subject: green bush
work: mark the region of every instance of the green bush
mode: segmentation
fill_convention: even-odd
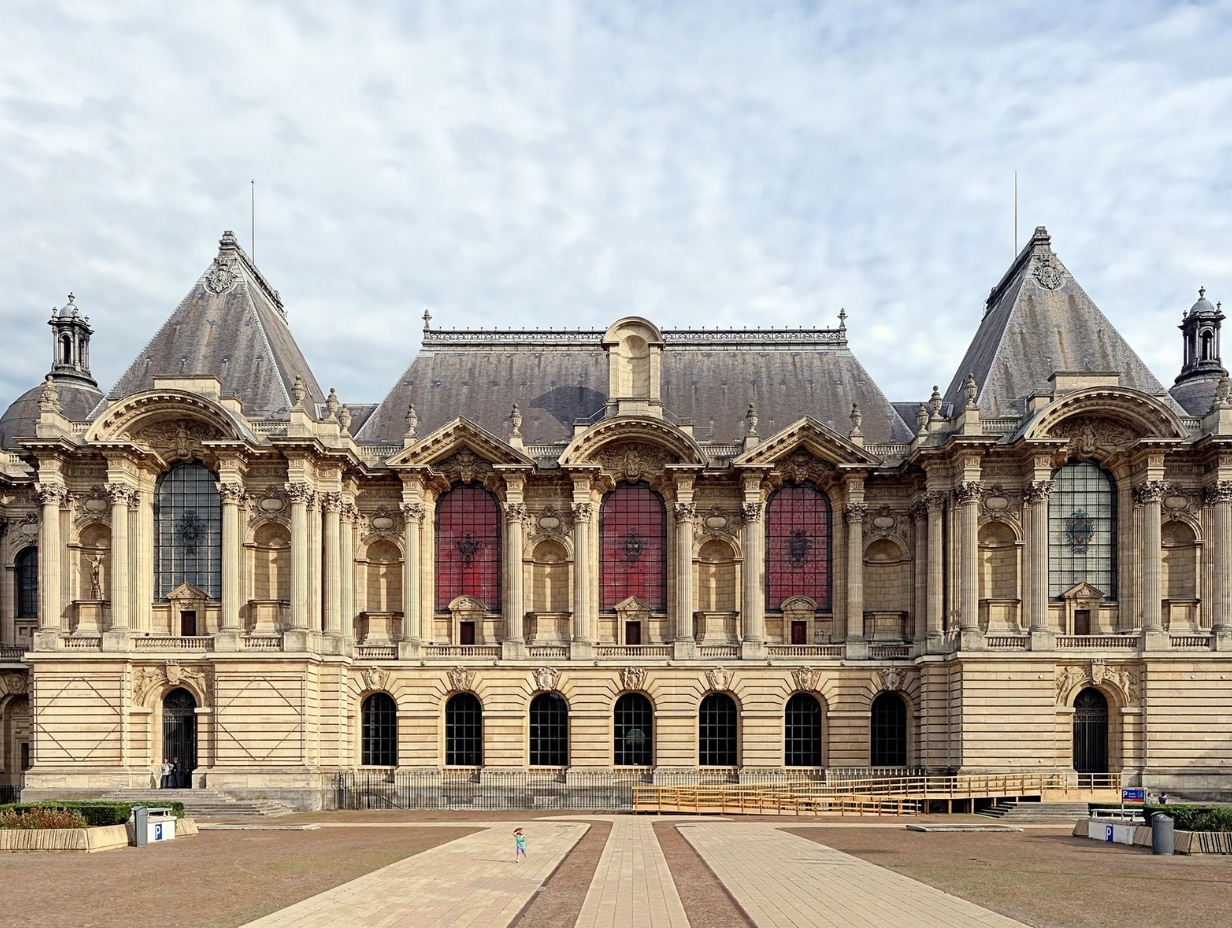
[[[130,820],[132,808],[149,803],[93,801],[66,801],[49,800],[33,803],[18,803],[0,806],[0,815],[12,809],[19,817],[34,809],[70,810],[78,813],[83,820],[83,825],[63,827],[90,827],[123,824]],[[170,808],[177,819],[184,817],[183,802],[159,802],[157,806]]]
[[[1169,803],[1165,805],[1151,804],[1143,807],[1148,823],[1155,812],[1163,812],[1174,819],[1174,830],[1200,832],[1232,832],[1232,806],[1206,806]]]
[[[20,811],[11,807],[0,810],[0,829],[72,829],[86,827],[86,818],[79,810],[73,809],[34,807]]]

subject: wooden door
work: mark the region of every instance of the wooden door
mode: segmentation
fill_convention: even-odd
[[[1077,636],[1086,636],[1091,634],[1090,624],[1090,610],[1074,610],[1074,634]]]
[[[625,645],[641,645],[641,623],[637,621],[627,621],[625,624]]]
[[[464,621],[460,623],[460,630],[459,643],[463,645],[475,645],[475,623],[472,621]]]
[[[180,635],[190,637],[197,635],[196,624],[196,611],[181,611],[180,616]]]
[[[807,622],[803,621],[792,621],[790,630],[791,634],[791,644],[796,645],[803,645],[807,644]]]

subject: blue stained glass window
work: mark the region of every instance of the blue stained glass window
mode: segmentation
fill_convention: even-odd
[[[1111,477],[1093,463],[1072,461],[1053,473],[1054,484],[1049,501],[1049,596],[1055,600],[1077,584],[1086,582],[1103,592],[1106,600],[1116,600],[1116,493]]]
[[[217,476],[199,463],[178,464],[159,478],[155,496],[155,596],[162,601],[180,585],[187,583],[199,588],[215,601],[221,598],[221,500],[217,491]]]

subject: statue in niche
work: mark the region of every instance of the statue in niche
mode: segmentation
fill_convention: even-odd
[[[90,565],[90,599],[94,601],[98,601],[102,600],[102,593],[101,570],[104,559],[103,555],[97,554],[86,557]]]

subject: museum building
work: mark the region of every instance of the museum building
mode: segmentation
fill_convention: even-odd
[[[33,797],[148,787],[162,757],[180,756],[193,786],[317,807],[344,771],[488,778],[529,770],[570,778],[758,782],[852,770],[1120,772],[1127,781],[1196,796],[1232,793],[1232,387],[1220,359],[1221,310],[1202,295],[1180,319],[1184,366],[1166,390],[1067,271],[1040,226],[989,295],[969,349],[945,390],[911,403],[889,402],[848,347],[845,312],[831,329],[668,330],[630,316],[601,331],[440,331],[425,312],[421,350],[379,404],[346,401],[322,390],[292,336],[283,302],[228,231],[208,269],[106,395],[90,374],[91,323],[73,297],[51,315],[53,359],[46,379],[10,404],[0,425],[0,782]]]

